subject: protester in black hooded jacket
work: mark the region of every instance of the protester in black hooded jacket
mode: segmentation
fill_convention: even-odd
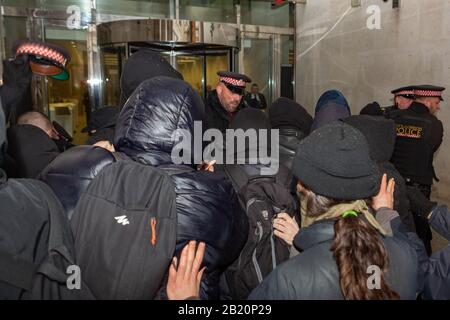
[[[141,84],[129,98],[120,115],[116,126],[115,148],[132,159],[143,164],[158,167],[169,171],[176,187],[176,197],[178,221],[176,254],[179,254],[187,241],[195,239],[206,243],[205,264],[207,268],[202,280],[201,297],[205,299],[219,299],[219,277],[222,271],[236,259],[247,238],[247,222],[245,214],[241,209],[236,195],[231,185],[222,173],[215,172],[196,171],[192,165],[174,165],[173,153],[175,145],[174,132],[181,129],[194,135],[194,121],[202,121],[204,114],[204,106],[198,94],[184,81],[166,77],[156,77]],[[188,145],[193,145],[191,140]]]
[[[268,114],[272,129],[279,129],[280,162],[290,169],[291,169],[296,150],[302,139],[306,137],[309,133],[313,122],[313,118],[309,114],[304,107],[292,100],[287,98],[281,97],[272,103]]]
[[[411,233],[416,231],[415,227],[414,218],[410,210],[405,181],[394,165],[390,161],[394,150],[396,137],[395,124],[392,120],[388,120],[383,117],[376,117],[365,115],[359,115],[340,120],[354,127],[363,133],[368,143],[370,151],[371,158],[378,163],[381,171],[388,174],[388,178],[394,178],[396,183],[394,194],[395,198],[394,209],[398,212],[403,223]]]

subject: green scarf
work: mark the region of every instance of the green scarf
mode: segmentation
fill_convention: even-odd
[[[346,212],[351,210],[363,215],[368,222],[383,235],[385,236],[386,234],[385,230],[381,226],[370,211],[365,201],[363,200],[357,200],[351,203],[339,204],[331,208],[326,212],[318,216],[312,217],[307,215],[307,202],[305,198],[301,196],[301,225],[303,229],[309,226],[318,221],[325,220],[329,220],[336,219],[343,216],[342,215]]]

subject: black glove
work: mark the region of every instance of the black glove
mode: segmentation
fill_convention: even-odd
[[[72,136],[66,131],[62,125],[61,125],[56,121],[52,121],[53,126],[57,133],[60,138],[69,143],[71,143],[73,140]]]
[[[419,216],[424,217],[422,218],[428,219],[429,214],[432,212],[437,205],[437,202],[433,202],[427,199],[421,191],[415,187],[407,186],[407,195],[410,202],[410,207],[412,212]]]
[[[382,116],[383,116],[383,111],[380,106],[377,102],[372,102],[374,103],[367,104],[360,112],[361,115]]]

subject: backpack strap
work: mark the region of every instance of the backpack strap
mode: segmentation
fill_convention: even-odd
[[[237,165],[225,165],[224,167],[224,171],[227,176],[229,179],[236,193],[238,194],[241,189],[248,184],[250,180],[246,173]]]
[[[0,280],[19,288],[29,291],[31,291],[36,273],[37,269],[37,266],[30,262],[26,261],[22,258],[16,257],[11,254],[4,251],[0,250]]]

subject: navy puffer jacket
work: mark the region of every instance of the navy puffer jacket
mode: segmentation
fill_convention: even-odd
[[[198,94],[185,81],[166,77],[156,77],[142,83],[134,92],[125,104],[117,122],[114,141],[116,149],[134,160],[147,165],[156,166],[170,173],[176,187],[178,221],[176,254],[180,254],[183,246],[190,240],[197,240],[206,242],[205,264],[207,269],[203,278],[201,290],[201,299],[215,299],[219,297],[218,285],[220,273],[237,258],[247,238],[248,227],[246,215],[241,209],[236,195],[231,185],[221,173],[202,172],[194,170],[192,166],[174,164],[171,155],[177,141],[174,134],[177,130],[182,129],[193,137],[194,133],[194,121],[202,121],[204,114],[204,105]],[[185,135],[189,145],[191,141]]]

